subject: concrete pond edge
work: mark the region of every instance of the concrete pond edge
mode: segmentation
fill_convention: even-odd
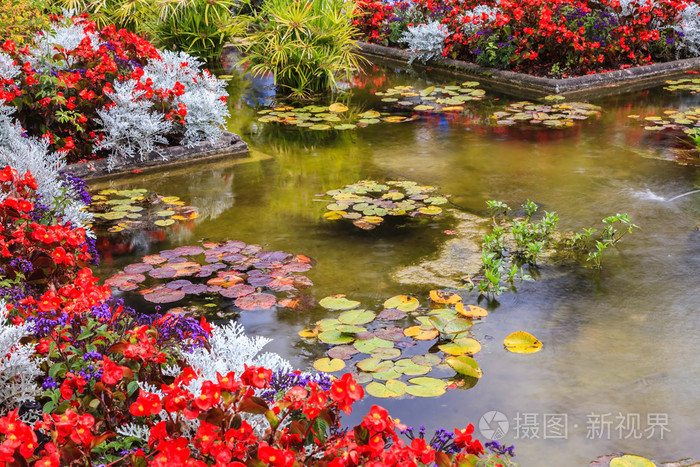
[[[660,84],[669,79],[683,75],[688,71],[700,69],[700,57],[691,58],[577,77],[558,79],[538,77],[520,73],[484,67],[468,62],[443,58],[433,58],[426,65],[414,60],[413,67],[419,70],[428,70],[457,77],[477,79],[484,84],[496,87],[504,93],[527,98],[540,98],[548,95],[557,94],[569,97],[596,97],[633,91]],[[358,43],[360,54],[369,59],[386,63],[397,62],[403,66],[415,55],[407,50],[366,43]]]
[[[134,173],[134,171],[149,172],[175,167],[202,161],[208,161],[226,158],[236,159],[249,157],[249,146],[242,140],[240,136],[229,132],[225,132],[218,141],[201,143],[192,147],[178,146],[167,147],[158,151],[154,151],[140,158],[128,158],[118,157],[111,171],[109,171],[107,158],[91,161],[69,164],[62,169],[66,172],[86,180],[94,180],[117,177],[122,175]]]

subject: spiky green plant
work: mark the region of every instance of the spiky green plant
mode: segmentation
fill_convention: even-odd
[[[273,74],[278,88],[296,97],[306,97],[312,94],[329,90],[338,90],[338,79],[349,79],[354,71],[358,69],[361,58],[354,53],[358,47],[354,37],[356,28],[351,24],[356,14],[352,2],[341,0],[316,0],[312,1],[288,0],[267,0],[259,11],[237,17],[237,21],[245,25],[247,31],[252,31],[243,41],[253,75]]]

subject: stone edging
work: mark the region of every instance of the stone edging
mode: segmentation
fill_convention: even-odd
[[[248,145],[237,135],[226,131],[221,138],[213,143],[201,143],[193,147],[175,146],[162,149],[160,153],[154,151],[148,154],[141,159],[137,158],[131,159],[119,158],[111,172],[107,170],[107,159],[70,164],[63,169],[66,173],[71,173],[75,176],[88,180],[122,175],[137,170],[145,172],[159,170],[163,168],[187,164],[194,161],[218,159],[226,157],[231,158],[243,158],[249,155]]]
[[[488,85],[495,85],[503,92],[514,95],[541,97],[552,94],[558,94],[567,96],[578,95],[595,95],[610,94],[629,91],[652,86],[672,77],[680,75],[689,70],[700,69],[700,57],[692,58],[590,75],[560,79],[545,78],[480,66],[472,63],[444,58],[434,58],[426,66],[414,61],[414,66],[433,69],[459,76],[476,78]],[[361,53],[369,58],[375,58],[406,63],[414,55],[406,50],[365,43],[358,43]]]

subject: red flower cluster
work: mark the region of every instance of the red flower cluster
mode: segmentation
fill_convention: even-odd
[[[362,0],[357,0],[357,8],[362,12],[358,26],[367,41],[389,43],[389,25],[403,21],[402,14],[411,7],[411,11],[419,11],[428,20],[437,19],[448,28],[450,34],[445,41],[443,56],[475,62],[482,65],[516,70],[539,75],[568,76],[587,74],[674,59],[679,50],[677,46],[681,36],[672,28],[680,21],[679,13],[687,7],[689,0],[637,0],[631,3],[631,11],[623,10],[618,0],[505,0],[500,2],[447,0],[439,3],[429,0],[411,0],[396,3],[391,14],[372,14],[381,7]],[[476,5],[491,8],[492,14],[482,13],[476,16],[472,13]]]

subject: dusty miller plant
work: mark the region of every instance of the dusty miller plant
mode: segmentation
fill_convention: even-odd
[[[680,19],[674,28],[680,37],[680,45],[679,49],[684,49],[694,56],[700,55],[700,6],[696,3],[689,3],[680,13]]]
[[[144,68],[143,82],[149,78],[153,81],[153,89],[164,88],[172,89],[177,81],[184,86],[184,94],[175,97],[174,106],[180,103],[187,105],[187,111],[182,144],[189,146],[205,141],[214,141],[222,135],[222,128],[229,114],[224,98],[229,94],[225,91],[226,83],[218,79],[205,70],[201,70],[202,62],[196,58],[183,52],[175,52],[164,50],[160,52],[161,60],[151,60]]]
[[[92,218],[91,214],[85,210],[85,205],[74,191],[65,187],[60,171],[65,167],[65,161],[62,155],[55,152],[49,152],[47,142],[26,136],[18,122],[13,119],[12,115],[15,109],[6,105],[0,99],[0,166],[4,167],[9,165],[22,174],[28,171],[32,173],[38,185],[38,192],[42,198],[42,202],[48,205],[57,215],[79,227],[86,227]],[[2,65],[2,58],[0,53],[0,68]]]
[[[408,27],[399,40],[399,42],[406,43],[409,50],[416,54],[408,61],[411,65],[416,58],[424,63],[436,56],[440,56],[444,48],[444,42],[449,33],[438,21],[431,21],[431,22]]]
[[[39,388],[36,382],[37,377],[42,374],[38,366],[38,361],[32,357],[35,353],[33,344],[20,344],[21,339],[30,334],[25,324],[17,326],[8,321],[6,304],[4,300],[0,300],[0,416],[4,416],[8,412],[20,406],[23,402],[33,400],[39,393]]]
[[[115,162],[115,155],[127,158],[143,157],[147,154],[157,149],[158,145],[164,145],[168,143],[166,136],[172,127],[172,122],[165,120],[163,115],[152,110],[152,104],[149,100],[141,99],[145,91],[135,89],[136,82],[132,81],[114,82],[114,92],[108,94],[114,105],[106,109],[97,110],[105,137],[96,144],[97,150],[110,150],[110,156],[108,160],[108,170],[112,169]]]

